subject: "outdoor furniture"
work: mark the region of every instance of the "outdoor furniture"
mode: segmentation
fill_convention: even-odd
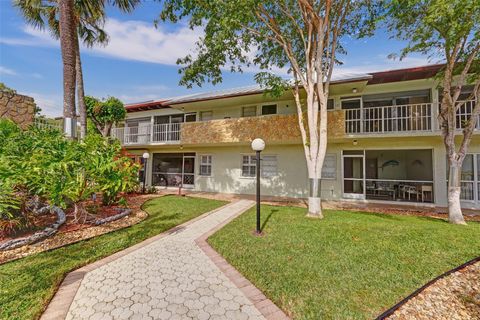
[[[419,192],[417,191],[417,187],[412,185],[401,185],[400,184],[399,189],[402,193],[402,197],[407,200],[406,196],[408,196],[408,200],[410,200],[412,199],[412,195],[415,196],[415,199],[418,200]]]
[[[421,188],[421,196],[422,202],[425,202],[425,195],[431,194],[430,195],[430,199],[434,198],[433,197],[433,187],[430,185],[422,185]]]

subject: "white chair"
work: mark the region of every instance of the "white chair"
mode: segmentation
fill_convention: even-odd
[[[422,185],[421,188],[421,196],[422,202],[425,202],[425,195],[429,193],[430,195],[430,199],[434,198],[433,197],[433,187],[430,185]]]

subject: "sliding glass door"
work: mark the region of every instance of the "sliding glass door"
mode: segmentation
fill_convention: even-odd
[[[193,188],[194,186],[195,153],[153,153],[152,180],[152,184],[156,186]]]

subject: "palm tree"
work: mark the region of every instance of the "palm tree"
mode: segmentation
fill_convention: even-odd
[[[68,137],[74,138],[76,130],[73,119],[75,118],[75,95],[76,73],[75,67],[76,61],[76,54],[75,39],[76,37],[74,17],[74,4],[73,0],[59,0],[59,28],[61,49],[63,66],[63,87],[64,95],[63,104],[64,126],[64,131]]]
[[[14,5],[18,7],[27,22],[37,28],[43,29],[47,26],[53,37],[60,40],[62,53],[64,86],[64,116],[66,125],[75,117],[75,89],[77,90],[78,108],[80,123],[80,135],[82,139],[86,134],[86,122],[87,118],[85,102],[82,66],[80,52],[80,40],[89,47],[99,44],[106,45],[109,38],[103,29],[105,21],[105,4],[112,4],[124,12],[131,12],[141,0],[22,0],[15,0]],[[71,133],[76,132],[72,129]]]

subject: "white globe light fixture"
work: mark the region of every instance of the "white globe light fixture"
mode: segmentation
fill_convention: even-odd
[[[146,185],[147,166],[149,156],[150,156],[148,152],[144,152],[142,156],[144,160],[143,163],[144,167],[143,174],[143,185],[142,192],[145,193]]]
[[[260,152],[264,150],[265,146],[265,142],[261,138],[257,138],[253,140],[251,144],[251,149],[252,147],[253,151]]]
[[[261,161],[260,155],[261,151],[263,151],[265,147],[265,141],[259,138],[257,138],[252,141],[251,146],[252,150],[256,152],[256,234],[259,235],[261,234],[260,217],[260,168],[261,170],[260,159]]]

